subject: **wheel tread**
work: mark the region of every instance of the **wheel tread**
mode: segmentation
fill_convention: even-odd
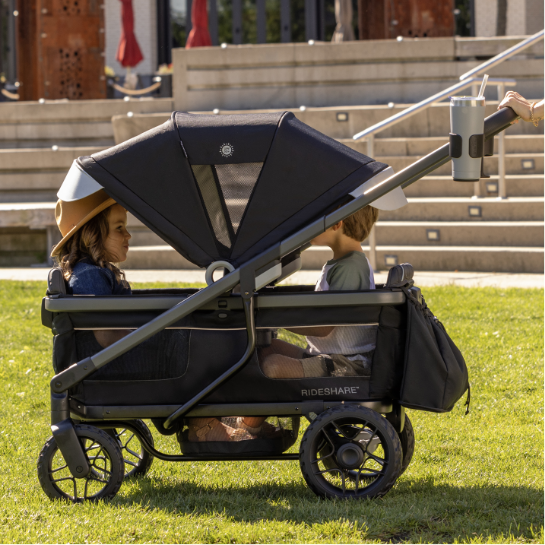
[[[303,453],[310,448],[310,441],[313,439],[312,434],[312,430],[323,427],[320,424],[335,414],[341,415],[348,410],[362,413],[362,418],[370,415],[369,411],[382,418],[385,425],[385,430],[391,440],[393,447],[392,462],[395,466],[395,470],[391,474],[390,478],[382,483],[380,491],[367,497],[371,497],[376,498],[384,496],[394,485],[401,472],[403,453],[399,437],[391,424],[384,418],[370,409],[359,406],[354,406],[348,405],[333,407],[321,413],[313,420],[302,439],[300,447],[300,464],[302,473],[305,480],[310,489],[316,494],[321,497],[330,498],[330,495],[319,489],[310,475],[311,463],[307,469]],[[349,498],[357,498],[354,496],[349,496]],[[366,497],[362,495],[358,498]]]

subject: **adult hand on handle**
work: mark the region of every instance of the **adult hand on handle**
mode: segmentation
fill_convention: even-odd
[[[544,101],[533,103],[525,98],[515,91],[508,91],[502,101],[498,106],[498,110],[507,107],[511,107],[520,118],[527,122],[536,121],[543,119],[544,113]],[[511,123],[514,124],[519,120],[517,119]],[[533,113],[532,110],[532,105],[533,107]],[[533,114],[533,120],[532,117],[532,112]]]

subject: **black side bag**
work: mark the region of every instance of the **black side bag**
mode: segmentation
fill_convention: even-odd
[[[465,361],[461,353],[449,336],[441,322],[436,318],[427,306],[423,298],[421,303],[413,291],[404,289],[407,296],[407,331],[403,382],[402,380],[399,403],[408,408],[437,412],[450,412],[455,404],[469,388],[468,373]],[[469,406],[469,392],[466,404]]]

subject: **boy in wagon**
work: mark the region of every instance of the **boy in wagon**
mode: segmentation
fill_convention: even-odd
[[[275,338],[270,346],[260,351],[259,356],[263,373],[268,377],[277,379],[290,378],[343,376],[362,376],[370,374],[372,359],[376,344],[376,326],[357,325],[341,327],[330,326],[290,328],[291,332],[307,336],[307,345],[306,350]],[[378,218],[378,209],[371,206],[367,206],[342,221],[339,222],[311,241],[312,245],[330,247],[333,251],[333,259],[326,262],[316,285],[315,291],[354,291],[375,289],[373,270],[361,247],[361,242],[367,238],[372,227]],[[264,422],[264,417],[239,417],[238,425],[254,436],[265,435],[275,432],[271,426]]]

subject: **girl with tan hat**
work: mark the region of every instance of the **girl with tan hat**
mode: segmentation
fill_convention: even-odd
[[[127,211],[106,193],[100,185],[82,170],[75,160],[59,191],[55,214],[62,239],[53,249],[51,255],[55,258],[67,284],[67,293],[73,295],[131,295],[132,291],[123,273],[116,264],[126,261],[131,236],[127,229]],[[187,362],[189,334],[187,330],[164,330],[93,374],[93,380],[106,379],[110,380],[167,379],[184,375]],[[95,354],[128,334],[131,330],[82,330],[75,332],[78,361]]]
[[[127,229],[127,211],[106,193],[103,188],[74,162],[58,194],[59,199],[56,206],[56,221],[63,238],[53,249],[51,255],[55,258],[67,283],[67,293],[74,295],[131,295],[131,289],[123,272],[114,264],[126,261],[131,236]],[[189,331],[182,329],[162,331],[92,374],[93,380],[142,380],[175,378],[184,375],[187,366],[189,345]],[[191,441],[209,441],[251,439],[246,431],[229,427],[215,418],[195,418],[188,420]],[[90,357],[128,334],[131,330],[87,330],[75,332],[77,361]]]
[[[68,283],[68,292],[72,294],[116,295],[123,294],[130,294],[131,290],[122,273],[113,263],[125,262],[127,255],[131,236],[127,229],[127,211],[101,190],[81,199],[73,201],[58,200],[56,207],[56,221],[63,238],[54,248],[51,255],[56,259],[65,279]]]

